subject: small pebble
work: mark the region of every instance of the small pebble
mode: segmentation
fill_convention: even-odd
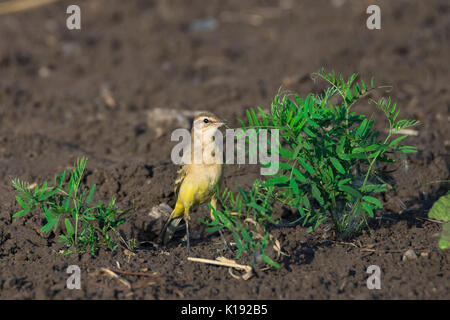
[[[205,111],[199,110],[195,111],[189,110],[168,109],[162,108],[155,108],[148,111],[147,116],[147,126],[153,129],[156,133],[157,138],[161,137],[164,133],[168,132],[171,124],[175,125],[180,128],[190,129],[192,121],[197,115]]]
[[[50,75],[50,69],[47,67],[43,66],[41,67],[40,67],[38,71],[38,75],[42,78],[48,78]]]
[[[407,250],[403,255],[402,260],[404,261],[414,259],[418,258],[417,257],[417,255],[415,251],[411,249]]]
[[[149,214],[149,216],[156,220],[157,219],[161,219],[159,218],[163,217],[165,218],[169,216],[172,210],[172,208],[165,203],[162,203],[162,204],[155,206],[152,208]]]
[[[218,23],[216,19],[212,18],[206,18],[204,19],[198,19],[191,22],[190,27],[191,31],[198,32],[210,32],[216,30]]]

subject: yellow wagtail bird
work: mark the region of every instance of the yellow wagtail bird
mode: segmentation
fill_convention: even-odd
[[[195,207],[210,201],[212,207],[216,209],[217,201],[215,196],[216,186],[220,184],[222,173],[222,150],[215,142],[214,137],[217,132],[225,123],[212,113],[207,112],[199,114],[194,120],[191,132],[190,152],[183,155],[183,164],[178,174],[175,184],[175,193],[178,197],[175,207],[162,229],[158,238],[161,243],[166,244],[172,237],[176,230],[182,218],[184,219],[186,227],[187,245],[188,252],[190,251],[189,238],[189,228],[188,223],[190,219],[189,212]]]

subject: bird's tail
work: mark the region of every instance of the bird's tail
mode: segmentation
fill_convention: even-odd
[[[158,242],[162,243],[165,245],[168,243],[176,231],[179,224],[183,218],[184,208],[178,202],[170,216],[164,225],[158,237]]]

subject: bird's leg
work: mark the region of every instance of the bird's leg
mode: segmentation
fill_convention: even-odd
[[[190,250],[190,240],[189,227],[189,223],[188,223],[190,219],[189,212],[189,208],[185,208],[184,218],[186,227],[186,235],[187,251],[189,256]]]
[[[186,230],[187,248],[188,256],[190,252],[190,242],[189,237],[190,237],[189,233],[188,220],[185,220]]]
[[[215,220],[213,213],[214,210],[217,210],[217,200],[214,195],[211,199],[210,203],[213,209],[212,208],[210,213],[212,221],[213,220]],[[221,230],[218,230],[222,240],[224,243],[225,248],[233,252],[231,248],[225,238]]]
[[[233,253],[233,251],[230,246],[228,242],[226,240],[221,230],[218,230],[222,240],[224,243],[224,250],[226,249],[230,250],[231,253]]]

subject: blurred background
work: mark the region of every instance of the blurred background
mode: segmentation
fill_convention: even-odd
[[[37,8],[0,16],[0,111],[0,126],[3,132],[40,133],[109,157],[122,157],[126,152],[131,157],[143,157],[147,160],[166,160],[168,148],[160,152],[164,145],[151,143],[153,122],[147,122],[147,111],[155,108],[185,110],[210,110],[230,120],[242,117],[246,107],[267,107],[280,87],[304,94],[315,88],[308,75],[322,67],[347,75],[356,72],[366,79],[374,75],[377,84],[393,85],[392,95],[406,115],[416,117],[425,124],[420,131],[433,130],[435,135],[421,135],[422,143],[442,149],[444,140],[450,136],[448,129],[449,96],[448,89],[448,65],[450,14],[448,1],[415,1],[303,0],[199,1],[167,0],[106,0],[78,1],[81,11],[81,30],[68,30],[66,26],[66,7],[74,2],[60,0]],[[381,30],[368,30],[366,26],[368,4],[378,4],[381,9]]]

